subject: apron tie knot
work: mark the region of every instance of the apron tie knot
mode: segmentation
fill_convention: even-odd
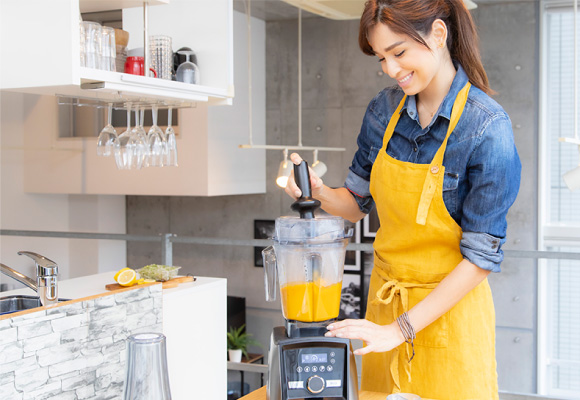
[[[375,305],[382,304],[387,305],[392,303],[393,314],[396,318],[398,315],[408,311],[408,294],[407,287],[412,286],[416,286],[416,284],[400,282],[395,279],[390,279],[386,276],[382,276],[385,281],[386,281],[376,293],[376,298],[371,302]],[[395,393],[400,392],[401,389],[399,373],[399,369],[398,354],[400,350],[398,347],[394,349],[394,355],[391,361],[390,369],[395,389]],[[411,363],[404,363],[402,366],[407,378],[408,382],[411,382]],[[408,359],[410,355],[408,346],[405,347]],[[402,311],[399,310],[399,305],[401,305]],[[387,275],[383,273],[379,273],[379,275]]]

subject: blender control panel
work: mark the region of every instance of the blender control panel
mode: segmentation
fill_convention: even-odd
[[[340,397],[344,391],[344,385],[347,348],[341,345],[331,346],[297,347],[289,346],[282,349],[283,380],[285,384],[289,399],[296,398],[304,398],[325,396]]]

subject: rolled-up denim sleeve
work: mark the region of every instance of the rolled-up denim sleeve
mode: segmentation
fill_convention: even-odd
[[[501,248],[506,239],[507,223],[507,213],[515,200],[520,186],[521,165],[514,141],[511,123],[507,114],[503,113],[490,117],[479,136],[479,141],[468,164],[467,177],[470,185],[470,189],[463,204],[461,224],[463,234],[460,244],[460,250],[464,257],[474,264],[483,269],[495,272],[501,272],[500,265],[503,259],[503,252]]]
[[[460,250],[464,258],[465,258],[480,268],[494,272],[501,272],[501,263],[503,260],[503,251],[501,250],[501,246],[505,242],[505,238],[498,238],[487,233],[471,232],[464,232],[460,244]]]
[[[370,192],[370,177],[373,164],[381,144],[387,121],[376,109],[379,102],[383,101],[384,91],[376,96],[370,103],[366,111],[357,140],[358,149],[355,154],[344,185],[350,192],[357,202],[361,211],[368,214],[374,208],[375,204]]]
[[[367,214],[372,210],[375,204],[373,199],[370,193],[370,182],[367,180],[359,176],[351,170],[350,170],[345,182],[344,187],[346,187],[353,196],[355,200],[358,204],[361,211]]]

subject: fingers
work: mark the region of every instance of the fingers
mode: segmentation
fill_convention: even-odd
[[[296,165],[299,165],[303,160],[299,154],[297,153],[292,153],[290,156],[291,161]]]
[[[380,352],[390,350],[401,343],[389,332],[388,326],[381,326],[367,320],[346,320],[331,324],[327,327],[328,331],[324,336],[351,339],[355,339],[362,340],[366,345],[363,349],[357,349],[354,353],[357,355],[363,355],[372,352]]]
[[[356,350],[353,353],[356,355],[365,355],[374,351],[372,345],[368,345],[364,347]]]
[[[285,190],[287,194],[296,200],[302,196],[302,192],[299,187],[298,187],[294,178],[294,172],[292,171],[288,180]],[[323,182],[321,178],[309,167],[310,182],[312,191],[314,198],[322,190],[323,186]],[[299,165],[303,160],[301,156],[297,153],[293,153],[290,155],[290,159],[295,165]]]
[[[353,339],[358,339],[365,340],[365,325],[370,321],[362,320],[347,319],[347,320],[340,321],[332,324],[327,327],[328,331],[325,336],[329,337],[333,337]]]
[[[292,171],[289,177],[287,184],[285,188],[285,192],[291,197],[295,200],[299,198],[300,197],[302,193],[301,191],[296,184],[294,177],[294,172]]]

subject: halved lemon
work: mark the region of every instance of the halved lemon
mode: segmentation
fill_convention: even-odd
[[[136,272],[132,269],[128,269],[124,271],[123,271],[119,274],[117,278],[117,282],[122,286],[131,286],[137,283]]]
[[[114,280],[117,281],[118,276],[124,271],[131,269],[129,268],[125,267],[127,268],[123,268],[118,271],[117,272],[114,276]]]

